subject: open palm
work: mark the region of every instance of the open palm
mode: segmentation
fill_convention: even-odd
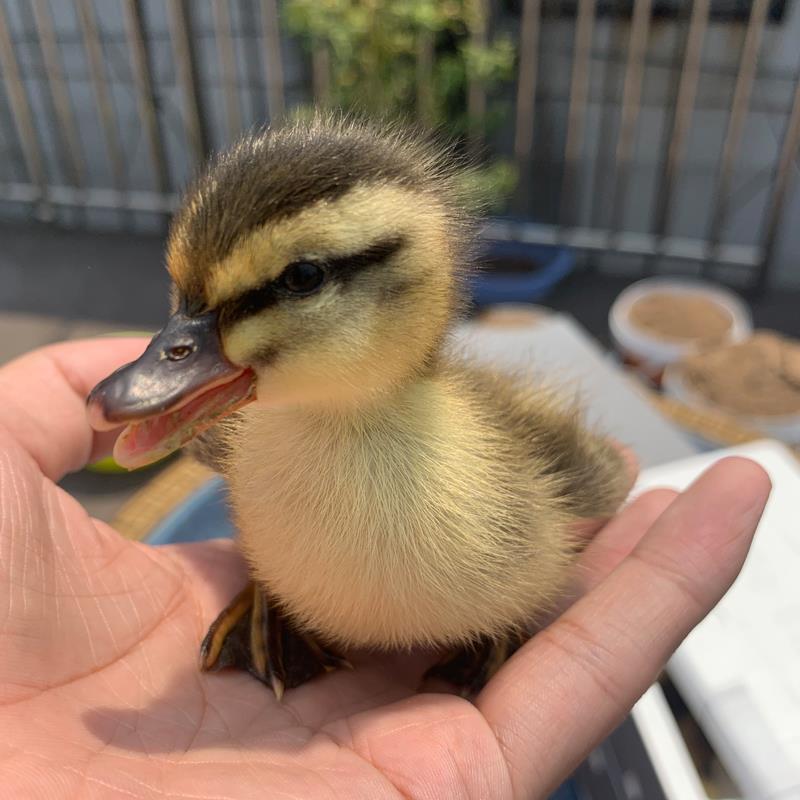
[[[620,720],[654,678],[678,643],[718,600],[738,573],[770,488],[762,469],[740,458],[723,461],[680,497],[663,490],[637,500],[595,535],[576,574],[576,602],[513,657],[472,704],[451,694],[415,691],[432,655],[382,656],[350,654],[356,670],[326,676],[287,693],[281,705],[263,685],[240,673],[200,674],[197,667],[198,644],[212,619],[244,581],[244,567],[227,541],[157,548],[125,541],[105,524],[94,520],[54,482],[107,449],[110,437],[93,435],[85,421],[83,399],[94,382],[142,351],[141,340],[105,340],[56,346],[24,357],[0,370],[0,798],[252,798],[528,798],[545,796]]]

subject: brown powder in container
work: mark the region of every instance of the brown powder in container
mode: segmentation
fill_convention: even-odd
[[[760,331],[744,342],[717,348],[688,357],[678,367],[680,374],[688,388],[720,408],[732,413],[756,416],[776,416],[800,413],[800,342],[782,337],[771,332]]]
[[[629,320],[636,327],[658,338],[682,342],[695,341],[704,345],[716,344],[725,340],[733,325],[733,317],[727,309],[705,296],[688,292],[661,291],[649,294],[637,300],[632,304],[629,314]]]

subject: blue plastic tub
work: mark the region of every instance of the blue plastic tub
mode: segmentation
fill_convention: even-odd
[[[545,245],[537,245],[511,241],[487,240],[479,262],[483,268],[472,277],[471,288],[474,304],[479,307],[502,303],[520,302],[535,303],[544,300],[562,280],[574,270],[576,261],[574,252],[568,248]]]
[[[228,511],[226,486],[222,478],[213,478],[194,493],[159,524],[147,539],[148,543],[157,545],[222,538],[229,538],[233,536],[234,528]]]

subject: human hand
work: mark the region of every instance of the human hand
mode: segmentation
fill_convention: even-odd
[[[243,673],[200,674],[197,667],[198,644],[213,618],[245,580],[243,565],[228,541],[155,548],[124,540],[104,523],[92,519],[55,481],[109,450],[113,436],[93,434],[85,420],[84,397],[98,380],[142,351],[144,340],[104,340],[60,345],[32,353],[0,369],[0,796],[16,798],[252,798],[526,798],[546,796],[621,719],[653,680],[677,645],[722,596],[740,569],[770,489],[761,467],[742,459],[724,459],[679,497],[668,491],[651,492],[631,504],[598,532],[585,551],[576,575],[580,599],[519,651],[472,704],[454,695],[415,692],[432,654],[350,656],[357,669],[326,676],[287,693],[281,705],[265,687]]]

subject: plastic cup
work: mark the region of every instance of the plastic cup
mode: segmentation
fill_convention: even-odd
[[[609,328],[615,348],[624,362],[659,387],[665,367],[695,352],[706,344],[708,340],[698,339],[671,339],[642,328],[633,323],[630,316],[635,303],[645,297],[658,293],[683,294],[703,297],[728,312],[732,321],[728,333],[717,343],[722,344],[739,342],[747,338],[752,332],[752,318],[748,308],[741,299],[732,292],[722,287],[696,279],[686,278],[659,278],[643,279],[631,285],[618,296],[609,313]]]

